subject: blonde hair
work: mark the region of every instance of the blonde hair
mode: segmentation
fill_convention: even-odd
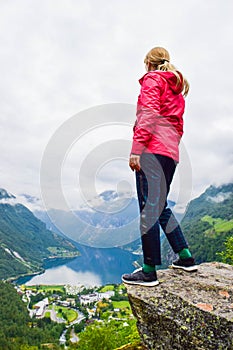
[[[177,85],[182,84],[182,88],[183,94],[186,97],[189,91],[189,85],[188,81],[184,78],[180,72],[178,72],[174,65],[170,63],[170,56],[167,50],[161,47],[155,47],[150,50],[147,54],[144,60],[145,65],[146,64],[150,63],[155,70],[166,71],[172,71],[175,75],[177,79]]]

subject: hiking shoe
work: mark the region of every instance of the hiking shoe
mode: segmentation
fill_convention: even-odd
[[[189,272],[197,271],[197,265],[195,264],[195,260],[191,257],[189,258],[183,259],[179,259],[173,262],[171,266],[172,268],[181,269],[182,269]]]
[[[159,284],[159,282],[157,279],[156,271],[150,272],[148,273],[144,272],[142,268],[135,270],[133,273],[129,274],[124,274],[122,277],[122,281],[127,284],[139,285],[144,286],[155,286]]]

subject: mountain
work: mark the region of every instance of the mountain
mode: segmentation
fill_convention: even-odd
[[[118,193],[114,191],[105,191],[88,201],[87,205],[77,210],[67,212],[62,210],[51,209],[46,212],[40,211],[34,211],[35,215],[46,223],[48,228],[51,228],[57,232],[59,231],[71,239],[77,242],[88,246],[100,248],[105,248],[121,246],[139,238],[138,219],[138,206],[136,198],[128,193]]]
[[[15,198],[15,196],[12,196],[14,195],[8,193],[5,189],[0,188],[0,200],[7,200],[11,198]]]
[[[16,198],[3,189],[0,189],[0,279],[11,278],[20,275],[34,273],[40,271],[43,267],[43,260],[45,259],[59,257],[69,257],[76,256],[78,253],[72,242],[47,229],[45,223],[36,218],[32,212],[22,204],[16,203]]]
[[[224,250],[224,243],[228,237],[233,236],[233,183],[229,183],[218,187],[214,186],[210,186],[204,193],[197,198],[191,201],[189,205],[186,213],[181,223],[182,228],[191,250],[195,258],[198,263],[220,260],[218,253]],[[166,256],[166,260],[165,264],[168,264],[173,257],[173,255],[165,240],[163,248],[163,255]]]
[[[77,242],[88,246],[100,248],[119,247],[126,246],[126,249],[132,251],[131,245],[135,246],[135,240],[137,247],[140,243],[139,218],[138,200],[130,193],[118,193],[112,190],[108,190],[101,193],[88,202],[88,205],[78,210],[67,212],[60,210],[50,209],[47,213],[42,211],[35,211],[34,214],[40,219],[45,222],[48,228],[56,232],[61,232],[71,239]],[[171,207],[175,205],[175,202],[168,201]]]

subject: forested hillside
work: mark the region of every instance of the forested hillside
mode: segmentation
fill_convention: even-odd
[[[51,349],[60,349],[58,339],[65,325],[53,323],[48,319],[32,320],[29,316],[26,305],[21,299],[12,284],[0,281],[0,301],[1,299],[0,308],[0,349],[5,350],[24,350]],[[42,344],[48,344],[45,346]]]
[[[20,275],[40,271],[43,265],[43,259],[51,257],[71,257],[78,254],[77,250],[73,244],[67,239],[46,229],[46,225],[41,221],[35,217],[31,211],[21,204],[11,204],[10,199],[14,196],[10,196],[6,191],[1,189],[0,192],[0,254],[0,279],[3,279]]]
[[[192,251],[198,263],[211,261],[222,260],[222,257],[218,254],[226,249],[225,243],[229,238],[233,236],[233,183],[217,187],[211,186],[200,196],[190,202],[185,216],[181,223],[182,228]],[[166,241],[164,245],[165,256],[169,257],[169,249]]]

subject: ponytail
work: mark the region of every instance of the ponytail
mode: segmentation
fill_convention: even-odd
[[[148,52],[144,61],[146,64],[150,63],[154,69],[154,70],[167,71],[172,71],[175,75],[177,79],[177,85],[182,84],[182,91],[184,96],[188,96],[187,95],[189,91],[189,84],[187,80],[183,77],[181,73],[177,71],[176,67],[172,64],[170,62],[170,56],[167,50],[161,47],[156,47],[154,48]]]

